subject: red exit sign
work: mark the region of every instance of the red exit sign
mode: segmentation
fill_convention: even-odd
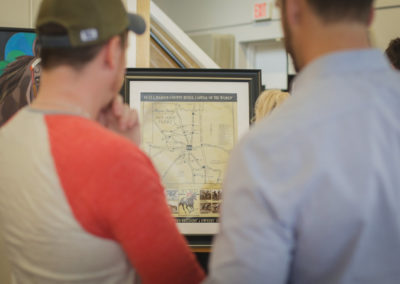
[[[269,3],[265,2],[260,2],[262,3],[258,3],[254,4],[254,12],[253,19],[257,21],[262,20],[267,20],[271,18],[270,12],[270,8]]]

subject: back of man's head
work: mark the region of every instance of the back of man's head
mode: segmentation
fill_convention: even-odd
[[[369,22],[371,16],[370,14],[372,5],[375,0],[306,0],[316,13],[324,22],[328,23],[340,21],[353,21],[360,22],[366,24]]]
[[[41,61],[41,65],[44,70],[48,70],[53,69],[59,66],[67,65],[78,71],[82,68],[94,58],[98,54],[105,43],[99,43],[91,45],[74,47],[42,47],[40,53]],[[67,30],[63,26],[56,24],[48,24],[44,25],[38,29],[38,34],[49,37],[54,36],[67,36],[68,34]],[[125,42],[126,38],[126,32],[121,35],[121,43]]]
[[[138,34],[144,33],[145,27],[145,22],[140,16],[133,14],[128,14],[120,0],[43,0],[38,15],[36,26],[39,43],[41,47],[42,68],[46,70],[62,65],[68,65],[78,70],[95,57],[107,41],[113,37],[120,35],[123,46],[126,38],[126,31],[131,30]]]

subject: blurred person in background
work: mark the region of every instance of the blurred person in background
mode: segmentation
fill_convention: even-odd
[[[391,41],[385,52],[385,53],[389,59],[392,65],[395,69],[400,70],[400,38],[396,38]]]
[[[277,107],[283,103],[286,99],[290,97],[290,94],[286,92],[283,92],[279,90],[264,90],[259,96],[256,101],[254,112],[255,110],[255,115],[253,119],[253,122],[257,122],[269,114]]]

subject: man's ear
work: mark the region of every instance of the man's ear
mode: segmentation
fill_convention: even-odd
[[[104,59],[104,63],[107,67],[112,69],[116,68],[117,65],[118,67],[120,60],[121,55],[122,57],[121,40],[119,36],[115,36],[112,38],[106,43],[104,53],[105,51]]]
[[[301,8],[304,3],[301,3],[306,0],[285,0],[285,10],[287,22],[290,26],[292,29],[300,24],[301,20]]]

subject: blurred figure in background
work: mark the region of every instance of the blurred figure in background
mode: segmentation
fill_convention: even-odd
[[[280,91],[281,90],[264,90],[257,99],[256,103],[255,104],[255,115],[253,119],[253,122],[257,122],[270,113],[277,107],[283,103],[290,95],[289,93]]]
[[[385,52],[390,61],[392,65],[395,69],[400,70],[400,38],[396,38],[391,41],[388,47]]]
[[[4,72],[0,77],[0,127],[20,109],[29,104],[36,98],[38,92],[40,77],[40,60],[35,52],[34,56],[21,56],[17,58],[17,60],[9,64],[6,68]]]

